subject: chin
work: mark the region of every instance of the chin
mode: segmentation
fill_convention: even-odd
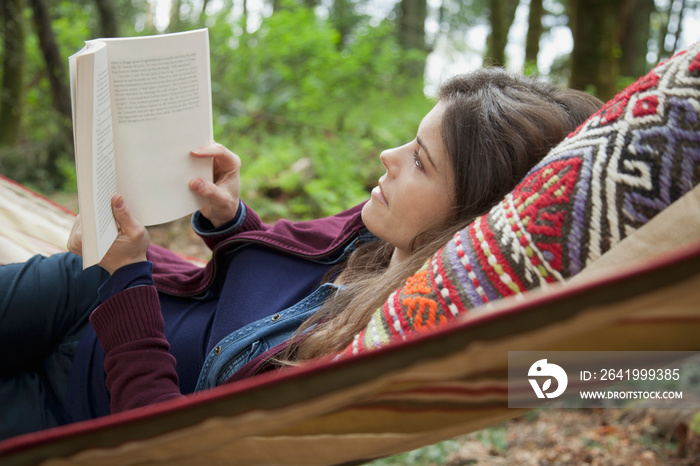
[[[366,227],[369,228],[368,223],[368,219],[371,224],[371,213],[367,212],[372,210],[370,206],[372,201],[370,200],[362,207],[361,214],[361,218]]]
[[[363,206],[361,213],[361,218],[366,228],[373,234],[379,238],[383,239],[380,233],[381,228],[378,228],[376,214],[373,215],[373,209],[372,205],[373,201],[371,200]]]

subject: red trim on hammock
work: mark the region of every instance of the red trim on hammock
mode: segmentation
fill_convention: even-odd
[[[11,179],[1,174],[0,175],[0,179],[12,185],[22,189],[25,192],[34,196],[64,212],[73,216],[77,216],[77,213],[72,211],[69,209],[34,191]]]

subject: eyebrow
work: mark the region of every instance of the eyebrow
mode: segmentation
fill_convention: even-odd
[[[433,167],[433,168],[437,170],[437,168],[427,148],[419,137],[416,137],[416,141],[419,145],[425,152],[428,160]]]

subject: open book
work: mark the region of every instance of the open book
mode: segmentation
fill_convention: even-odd
[[[202,29],[188,32],[140,37],[88,40],[84,48],[69,58],[72,107],[79,205],[82,223],[83,263],[85,268],[99,262],[117,237],[117,227],[111,211],[111,197],[118,192],[122,195],[134,216],[146,226],[171,221],[191,213],[202,206],[203,200],[189,190],[188,184],[193,177],[212,178],[212,160],[197,159],[189,154],[192,149],[213,143],[213,133],[208,30]]]

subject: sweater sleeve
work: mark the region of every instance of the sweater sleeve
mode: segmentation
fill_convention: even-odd
[[[240,201],[239,208],[235,217],[228,223],[218,228],[214,228],[212,224],[198,211],[194,213],[191,219],[191,224],[193,229],[204,241],[207,246],[212,250],[220,243],[228,239],[237,234],[242,233],[269,229],[270,225],[263,223],[257,213],[246,204]]]
[[[168,352],[169,346],[164,334],[164,325],[156,289],[152,286],[137,286],[123,291],[114,295],[97,308],[92,314],[90,319],[105,353],[106,384],[111,396],[111,412],[115,413],[183,396],[179,388],[175,358]]]

